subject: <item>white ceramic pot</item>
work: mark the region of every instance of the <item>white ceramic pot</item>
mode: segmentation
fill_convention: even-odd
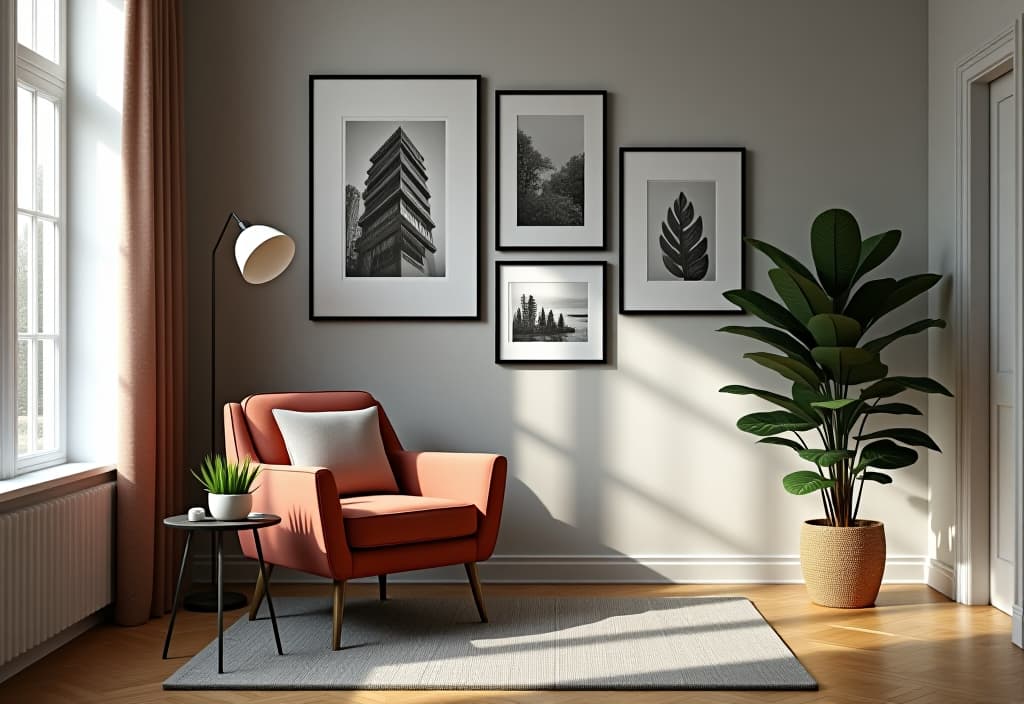
[[[236,521],[246,519],[252,508],[252,497],[251,493],[225,495],[209,493],[208,498],[210,513],[214,519],[224,521]]]

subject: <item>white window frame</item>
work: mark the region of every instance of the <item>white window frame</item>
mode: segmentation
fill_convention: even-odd
[[[67,207],[67,100],[66,45],[67,21],[66,0],[60,0],[57,4],[59,34],[56,63],[17,42],[16,25],[16,2],[8,2],[11,21],[4,45],[13,42],[13,46],[2,46],[9,61],[13,53],[13,74],[2,77],[8,100],[0,99],[0,104],[12,119],[8,121],[12,134],[8,136],[12,160],[17,161],[16,145],[17,123],[15,115],[17,86],[24,86],[54,102],[57,107],[58,118],[57,209],[56,217],[33,210],[19,208],[14,194],[17,183],[16,174],[3,185],[12,191],[4,196],[14,212],[5,215],[9,239],[16,241],[16,216],[20,213],[53,221],[58,230],[56,257],[58,261],[56,323],[54,333],[21,333],[17,331],[16,309],[0,311],[0,320],[8,331],[13,331],[14,349],[6,348],[0,358],[8,357],[7,364],[14,368],[2,370],[7,382],[14,386],[4,395],[0,418],[5,430],[0,436],[0,451],[4,452],[0,466],[0,479],[60,464],[66,463],[67,379],[66,301]],[[17,456],[17,366],[17,345],[23,340],[54,340],[56,349],[57,365],[55,384],[56,413],[55,422],[56,448]],[[16,276],[0,277],[3,287],[0,297],[16,298]],[[10,274],[16,263],[16,244],[9,242],[6,255],[15,259],[7,269]],[[29,387],[30,400],[34,394],[34,375],[30,373]],[[31,371],[35,355],[29,354],[29,367]],[[3,447],[5,436],[10,448]],[[30,429],[34,427],[30,412]]]

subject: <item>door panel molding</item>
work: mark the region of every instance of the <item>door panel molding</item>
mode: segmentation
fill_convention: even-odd
[[[954,382],[956,442],[956,515],[954,589],[956,600],[967,605],[989,603],[990,464],[989,381],[989,144],[988,83],[1015,67],[1016,57],[1021,56],[1021,18],[1010,26],[958,64],[956,72],[956,215],[951,334],[956,358],[956,377]],[[1015,133],[1017,137],[1014,169],[1018,186],[1024,182],[1021,177],[1021,100],[1015,100]],[[1016,424],[1014,468],[1018,487],[1024,468],[1020,424]],[[1016,545],[1024,544],[1022,501],[1019,495],[1015,497]],[[1021,614],[1022,590],[1024,560],[1018,560],[1014,612]],[[1023,373],[1015,378],[1014,399],[1017,409],[1024,408]],[[1017,242],[1021,241],[1021,199],[1019,186],[1015,205]],[[1023,325],[1018,325],[1014,346],[1016,359],[1021,359]],[[1023,311],[1020,276],[1016,279],[1014,293],[1017,311]],[[1023,632],[1019,618],[1013,620],[1014,643],[1021,645]],[[1020,97],[1023,70],[1014,71],[1014,93]],[[1015,271],[1024,271],[1021,258],[1024,247],[1016,247]]]

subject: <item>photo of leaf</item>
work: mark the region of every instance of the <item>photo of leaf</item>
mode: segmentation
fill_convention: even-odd
[[[648,281],[715,281],[714,251],[715,235],[715,182],[648,181]]]
[[[708,270],[707,239],[703,237],[703,224],[701,215],[695,218],[693,205],[686,197],[685,193],[681,192],[667,213],[666,218],[662,225],[662,234],[659,240],[665,266],[674,276],[687,280],[703,280]]]

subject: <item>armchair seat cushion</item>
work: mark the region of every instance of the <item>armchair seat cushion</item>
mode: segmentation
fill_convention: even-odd
[[[352,549],[366,549],[457,538],[476,534],[478,527],[478,509],[474,504],[440,498],[390,494],[344,497],[340,501],[347,541]]]

